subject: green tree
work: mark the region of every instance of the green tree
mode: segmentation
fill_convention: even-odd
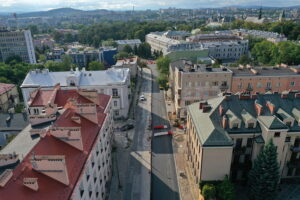
[[[279,170],[279,165],[277,159],[277,149],[274,145],[271,138],[264,147],[255,160],[253,168],[249,171],[249,177],[250,195],[256,200],[271,200],[276,198],[278,185],[280,179]]]
[[[202,189],[202,195],[204,196],[205,200],[207,200],[214,199],[216,196],[216,189],[214,185],[212,184],[205,184]]]
[[[242,55],[237,62],[238,64],[247,65],[245,64],[250,64],[251,63],[251,59],[246,55]]]
[[[218,197],[224,200],[233,200],[235,196],[235,191],[234,186],[230,181],[227,175],[226,175],[224,179],[217,187],[217,189]]]
[[[72,58],[68,55],[63,55],[62,58],[62,71],[66,71],[70,70],[71,67],[73,67],[72,60]]]
[[[129,45],[125,45],[122,51],[123,51],[129,54],[134,52],[133,51],[133,50],[131,46]]]
[[[114,58],[115,60],[122,59],[130,57],[130,55],[126,52],[122,51],[114,55]]]
[[[105,70],[104,65],[103,63],[97,61],[94,61],[90,62],[88,66],[88,70],[92,71],[99,70]]]
[[[39,31],[37,25],[29,25],[28,28],[31,32],[32,35],[35,35],[39,33]]]
[[[157,79],[158,82],[160,86],[164,88],[166,91],[168,88],[168,76],[165,74],[160,74],[158,78]]]
[[[145,43],[140,44],[138,48],[138,56],[139,56],[146,59],[151,58],[151,47],[148,43],[144,42]]]
[[[277,46],[273,43],[265,40],[263,41],[258,43],[254,45],[254,46],[251,52],[253,57],[259,62],[263,64],[275,64],[276,60],[275,61],[276,55],[275,57],[277,50]]]
[[[160,73],[168,75],[169,73],[169,69],[170,59],[167,57],[161,57],[156,60],[157,67],[160,72]]]
[[[12,55],[8,57],[7,57],[5,61],[6,64],[11,64],[12,62],[17,63],[21,63],[22,62],[22,58],[20,56],[16,55]]]

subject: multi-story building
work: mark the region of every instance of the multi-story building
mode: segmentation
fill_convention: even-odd
[[[238,29],[237,30],[233,30],[232,32],[237,35],[244,37],[250,36],[255,37],[261,38],[265,39],[274,43],[277,43],[283,41],[287,41],[287,39],[283,34],[275,33],[277,32],[272,32],[257,30],[256,30]]]
[[[290,66],[283,64],[275,66],[271,67],[254,67],[249,65],[245,66],[240,65],[238,68],[229,68],[233,73],[231,87],[231,92],[235,93],[245,91],[250,91],[256,93],[277,92],[281,92],[289,90],[300,90],[300,66]]]
[[[63,48],[56,48],[58,47],[55,48],[50,52],[47,53],[47,57],[46,58],[47,60],[51,60],[57,62],[61,62],[62,60],[63,55],[65,55],[65,52]]]
[[[33,43],[35,48],[39,48],[41,49],[46,47],[50,48],[54,48],[54,41],[49,34],[43,34],[39,35],[35,35],[33,39]]]
[[[39,138],[37,143],[25,156],[19,164],[13,169],[6,169],[0,176],[0,183],[1,187],[0,191],[1,199],[5,200],[14,199],[72,199],[76,200],[91,199],[106,199],[108,194],[108,188],[111,177],[111,148],[113,125],[111,106],[111,97],[107,95],[97,93],[97,91],[80,90],[62,90],[61,90],[58,84],[54,89],[38,89],[32,93],[29,108],[30,118],[31,122],[43,123],[46,118],[59,113],[52,124],[47,128],[34,128],[29,131],[32,138]],[[6,160],[14,158],[19,155],[2,155],[1,159],[1,165],[4,161],[2,157],[6,156]]]
[[[19,102],[19,96],[18,91],[16,85],[12,84],[0,83],[0,112],[7,112],[9,108],[14,107],[14,105],[18,104]]]
[[[24,62],[33,64],[36,63],[36,59],[35,54],[32,38],[30,30],[23,30],[11,31],[0,27],[0,62],[5,62],[8,57],[13,56],[19,56],[22,60]]]
[[[30,98],[30,93],[40,87],[43,88],[54,88],[56,84],[60,84],[62,90],[66,90],[78,88],[81,89],[93,89],[97,90],[101,94],[106,94],[112,96],[112,107],[113,113],[115,118],[127,117],[128,112],[129,108],[129,103],[131,98],[130,79],[130,74],[129,69],[111,69],[100,71],[85,71],[84,67],[80,72],[77,67],[75,71],[72,70],[67,72],[50,72],[46,69],[42,70],[33,70],[28,73],[21,86],[23,96],[26,107],[28,108],[27,102]]]
[[[197,183],[200,181],[221,180],[228,174],[233,181],[247,179],[247,175],[252,166],[253,162],[265,144],[272,139],[277,149],[277,157],[280,168],[280,174],[281,178],[292,178],[300,176],[300,155],[299,151],[300,147],[300,93],[292,92],[286,92],[281,94],[256,94],[242,93],[239,95],[233,95],[227,94],[223,96],[197,103],[188,106],[187,125],[187,156],[188,160],[191,165],[193,174]]]
[[[172,93],[172,97],[174,101],[176,113],[178,118],[186,118],[186,106],[199,101],[209,99],[216,96],[223,91],[230,90],[231,87],[232,71],[225,67],[221,68],[213,68],[205,65],[193,64],[192,62],[185,60],[179,60],[171,63],[169,68],[170,74],[170,85]]]
[[[187,38],[186,37],[186,41],[184,41],[168,37],[164,33],[160,32],[154,32],[146,35],[146,42],[150,44],[152,51],[162,52],[165,56],[166,55],[171,52],[181,51],[198,50],[204,50],[208,49],[209,55],[215,59],[225,60],[237,60],[241,56],[248,53],[248,40],[244,40],[237,36],[232,34],[201,34]]]
[[[116,64],[113,67],[117,69],[128,68],[129,68],[131,77],[133,78],[137,76],[138,67],[137,60],[138,62],[138,58],[139,57],[135,56],[134,57],[122,59],[117,60]]]
[[[66,55],[68,55],[71,57],[72,63],[78,65],[80,68],[87,67],[90,62],[92,61],[96,61],[103,62],[102,57],[102,52],[97,49],[85,48],[84,50],[80,50],[77,48],[71,48],[73,49],[69,49],[66,53]]]
[[[106,65],[110,66],[115,64],[116,63],[114,58],[114,55],[118,54],[117,53],[117,48],[111,47],[101,47],[99,50],[101,53],[102,58],[101,59],[105,65]]]
[[[132,49],[136,46],[137,47],[139,47],[140,43],[141,45],[141,40],[139,39],[133,39],[131,40],[116,40],[117,45],[118,45],[117,49],[119,52],[123,50],[126,45],[130,46]]]

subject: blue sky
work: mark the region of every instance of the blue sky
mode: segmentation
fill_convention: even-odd
[[[0,0],[0,12],[15,12],[13,11],[22,12],[40,10],[47,10],[55,8],[66,7],[70,7],[87,10],[96,9],[102,9],[125,10],[132,9],[133,4],[136,9],[140,10],[145,9],[154,9],[171,7],[184,8],[190,8],[213,7],[218,7],[234,5],[260,5],[260,0],[194,0]],[[263,6],[275,6],[280,7],[296,5],[300,4],[300,0],[263,0],[262,3]]]

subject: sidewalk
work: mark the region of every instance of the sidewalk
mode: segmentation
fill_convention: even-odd
[[[179,188],[181,200],[197,200],[199,199],[199,195],[198,184],[196,184],[189,165],[187,160],[186,151],[186,135],[183,130],[173,127],[172,128],[172,129],[174,133],[172,142],[174,154],[174,158],[177,170],[177,177]],[[176,118],[173,114],[175,111],[174,103],[170,100],[166,100],[166,105],[169,118],[171,126]]]

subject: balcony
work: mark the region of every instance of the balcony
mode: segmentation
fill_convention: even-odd
[[[290,168],[300,168],[300,159],[296,159],[294,160],[290,160],[288,163],[287,161],[287,166]]]
[[[291,146],[290,149],[291,151],[296,152],[300,152],[300,146]]]

